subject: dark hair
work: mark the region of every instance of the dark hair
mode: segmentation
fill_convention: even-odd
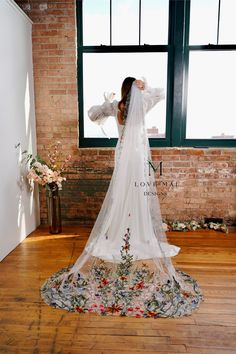
[[[121,88],[121,99],[118,104],[119,111],[120,109],[121,111],[121,104],[126,105],[127,98],[133,83],[136,79],[133,77],[126,77],[123,82]]]

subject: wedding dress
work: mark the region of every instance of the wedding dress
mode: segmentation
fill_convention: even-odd
[[[114,116],[118,127],[119,137],[115,152],[115,166],[108,190],[101,208],[84,250],[77,260],[74,265],[67,267],[52,275],[44,284],[41,289],[41,295],[45,302],[53,307],[80,312],[94,312],[103,315],[115,315],[145,317],[177,317],[191,314],[193,310],[197,308],[203,299],[202,291],[196,280],[189,275],[174,268],[171,258],[179,253],[180,247],[168,244],[163,227],[159,201],[157,196],[154,171],[150,168],[151,156],[149,144],[145,126],[145,114],[157,103],[164,98],[163,90],[145,87],[143,93],[133,82],[127,119],[124,126],[118,123],[118,101],[111,101],[108,96],[102,106],[93,106],[88,113],[91,120],[100,125],[104,123],[109,116]]]

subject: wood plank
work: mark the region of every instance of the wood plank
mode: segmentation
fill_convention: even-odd
[[[57,235],[49,235],[46,227],[39,228],[33,233],[6,258],[0,264],[0,353],[14,353],[18,354],[27,353],[106,354],[158,353],[227,354],[236,354],[236,233],[226,234],[218,232],[204,230],[184,233],[178,232],[168,232],[167,236],[170,243],[175,244],[181,247],[181,252],[172,259],[176,267],[190,274],[199,281],[204,293],[205,299],[198,310],[190,316],[186,316],[178,319],[168,318],[153,319],[113,317],[103,317],[93,314],[82,315],[52,308],[46,305],[41,299],[39,289],[43,282],[53,273],[64,267],[74,263],[78,256],[82,251],[90,231],[90,228],[74,227],[63,227],[63,234]]]

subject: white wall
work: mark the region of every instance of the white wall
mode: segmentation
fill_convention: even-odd
[[[25,165],[21,163],[22,157],[21,153],[25,150],[36,153],[36,139],[32,61],[32,43],[31,34],[32,24],[30,20],[12,0],[0,0],[0,261],[20,243],[31,232],[36,228],[39,223],[39,210],[38,195],[37,191],[30,192],[25,176]],[[15,146],[21,144],[16,148]]]

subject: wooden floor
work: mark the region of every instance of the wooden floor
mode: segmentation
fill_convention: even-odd
[[[73,227],[64,227],[63,234],[57,236],[48,234],[45,228],[38,229],[32,234],[7,257],[0,264],[0,354],[7,353],[71,353],[78,354],[97,353],[101,354],[166,353],[229,354],[236,354],[236,232],[227,234],[213,231],[202,231],[181,233],[175,232],[167,233],[169,242],[181,247],[181,251],[178,256],[172,258],[176,267],[190,274],[198,280],[204,292],[205,300],[197,311],[191,316],[178,319],[146,319],[115,317],[102,317],[92,314],[76,314],[49,307],[41,300],[39,290],[41,285],[51,274],[75,261],[83,248],[90,230],[85,228]]]

